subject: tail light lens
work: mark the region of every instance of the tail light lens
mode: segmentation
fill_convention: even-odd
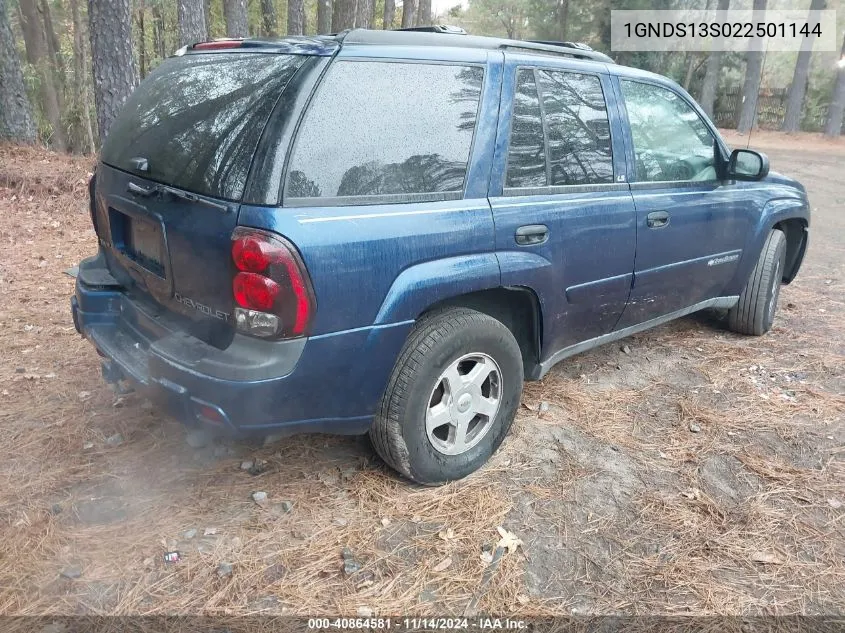
[[[233,283],[233,289],[236,302],[241,307],[258,311],[269,311],[274,308],[276,299],[279,293],[279,285],[270,278],[250,272],[238,272],[235,277]]]
[[[264,338],[292,338],[306,335],[313,320],[316,308],[316,301],[307,271],[295,248],[284,238],[266,231],[238,226],[232,234],[232,258],[235,268],[233,283],[236,325],[239,331]]]
[[[255,235],[246,235],[234,241],[232,247],[232,256],[238,270],[251,273],[262,273],[278,256],[279,247]]]

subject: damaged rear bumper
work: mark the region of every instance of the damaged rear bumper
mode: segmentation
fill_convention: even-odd
[[[126,381],[188,425],[210,425],[231,433],[275,433],[320,432],[351,434],[364,433],[369,428],[381,389],[357,379],[364,372],[356,372],[361,353],[389,337],[405,336],[394,328],[373,332],[368,328],[315,337],[275,342],[264,341],[236,334],[227,349],[219,349],[174,327],[166,314],[131,299],[109,273],[99,257],[81,262],[71,307],[75,329],[93,344],[101,356],[104,379],[110,382]]]

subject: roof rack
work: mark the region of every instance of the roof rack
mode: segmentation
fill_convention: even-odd
[[[528,40],[524,41],[510,41],[501,45],[500,48],[507,49],[524,49],[565,55],[580,59],[584,59],[608,63],[614,63],[613,59],[603,53],[594,50],[586,44],[575,42],[562,42],[542,40]]]
[[[593,51],[592,47],[584,43],[578,42],[563,41],[541,40],[528,40],[529,42],[554,46],[560,46],[570,48],[575,48],[586,51]]]
[[[509,50],[552,55],[560,55],[585,60],[590,60],[602,63],[614,63],[610,57],[600,52],[592,50],[587,44],[568,42],[507,40],[499,38],[469,35],[463,28],[449,25],[435,25],[389,30],[353,29],[337,34],[337,39],[346,44],[391,44],[396,45],[410,43],[412,39],[414,45],[425,46],[452,46],[493,50]]]
[[[394,31],[411,32],[441,33],[467,35],[467,32],[463,28],[451,25],[430,25],[428,26],[407,27],[394,29],[390,29]]]

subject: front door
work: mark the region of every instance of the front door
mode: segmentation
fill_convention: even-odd
[[[604,65],[552,58],[538,66],[537,59],[507,52],[490,200],[495,223],[497,255],[500,261],[503,285],[529,285],[537,292],[543,315],[543,361],[563,349],[611,331],[622,313],[630,291],[635,249],[635,211],[627,182],[617,180],[625,166],[621,127],[616,108],[608,109],[606,97],[612,89]]]
[[[619,77],[617,86],[629,124],[630,169],[629,176],[637,217],[637,252],[631,297],[618,326],[623,328],[683,310],[719,296],[735,274],[742,254],[745,238],[752,229],[754,202],[736,183],[720,178],[723,150],[712,131],[685,97],[671,88],[642,80]]]

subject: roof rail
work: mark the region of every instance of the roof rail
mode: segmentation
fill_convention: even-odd
[[[390,30],[406,32],[419,32],[438,33],[457,34],[466,35],[467,33],[463,28],[451,25],[430,25],[428,26],[407,27]]]
[[[388,30],[372,29],[350,29],[337,34],[337,39],[344,43],[365,44],[402,44],[409,40],[413,40],[415,44],[423,46],[451,46],[477,48],[492,50],[509,50],[565,56],[604,63],[614,63],[613,59],[603,53],[595,51],[585,44],[568,42],[510,40],[498,38],[469,35],[463,28],[449,25],[432,25]],[[447,35],[442,40],[436,35]],[[458,38],[447,37],[460,34]],[[403,36],[403,32],[409,35]]]
[[[576,48],[581,50],[590,51],[595,50],[588,45],[584,43],[580,42],[562,41],[544,40],[527,40],[533,43],[565,47]]]
[[[525,49],[533,51],[541,51],[549,53],[565,55],[580,59],[584,59],[608,63],[614,63],[613,59],[603,53],[594,50],[586,44],[574,42],[562,42],[539,40],[527,40],[525,41],[515,41],[504,43],[499,47],[503,49]]]

